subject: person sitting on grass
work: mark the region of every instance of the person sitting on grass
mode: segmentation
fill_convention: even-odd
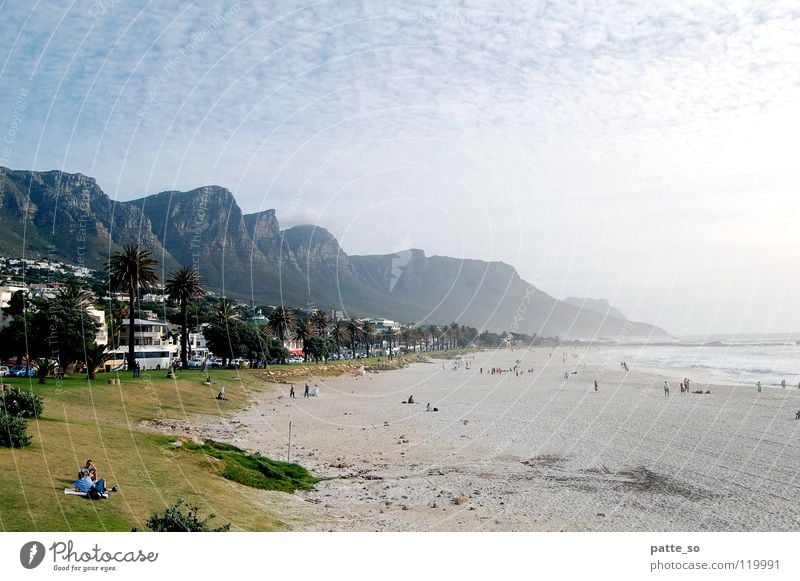
[[[83,472],[82,475],[78,480],[76,480],[73,484],[75,492],[88,493],[91,488],[96,484],[91,478],[88,472]]]
[[[74,491],[86,494],[92,499],[98,499],[107,494],[110,490],[106,488],[104,479],[100,479],[95,482],[91,480],[91,476],[87,473],[73,483]],[[117,491],[119,487],[115,486],[110,491]]]
[[[93,481],[97,481],[97,470],[91,459],[87,459],[86,463],[81,469],[78,474],[78,478],[81,478],[84,474],[88,474]]]

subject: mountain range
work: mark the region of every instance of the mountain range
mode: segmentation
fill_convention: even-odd
[[[187,192],[167,191],[125,202],[111,200],[91,177],[57,171],[38,172],[0,168],[0,255],[45,258],[103,269],[109,255],[129,243],[139,243],[159,260],[162,280],[179,265],[197,266],[208,288],[226,296],[255,303],[339,310],[352,317],[383,317],[413,324],[442,324],[454,321],[482,329],[584,339],[667,338],[665,330],[648,324],[631,321],[605,301],[573,298],[560,302],[522,279],[513,267],[504,263],[426,255],[423,250],[413,249],[386,255],[348,256],[332,234],[320,226],[300,225],[281,230],[274,209],[243,215],[232,192],[220,186],[205,186]]]

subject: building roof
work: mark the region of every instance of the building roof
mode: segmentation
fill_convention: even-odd
[[[134,326],[138,325],[142,325],[161,326],[168,327],[167,323],[159,321],[143,319],[134,319]],[[129,319],[122,319],[122,325],[129,325]]]

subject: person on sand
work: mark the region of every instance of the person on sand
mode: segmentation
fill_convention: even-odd
[[[668,381],[665,380],[664,383],[664,393],[665,397],[668,397],[669,395],[669,386]]]
[[[306,398],[310,397],[309,392],[310,389],[308,383],[305,384],[304,393],[304,398]]]
[[[413,399],[413,395],[410,395],[408,399],[408,404],[412,404],[415,403]]]
[[[598,382],[595,378],[594,383],[594,391],[599,391],[598,386]]]
[[[757,392],[760,393],[762,392],[762,386],[760,381],[758,381],[757,384]]]
[[[295,398],[295,390],[294,385],[291,385],[290,388],[289,397],[293,399]]]
[[[432,408],[430,403],[427,403],[425,412],[429,412],[432,411]]]

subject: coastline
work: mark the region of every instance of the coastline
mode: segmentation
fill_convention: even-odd
[[[251,404],[230,419],[205,419],[173,428],[259,452],[274,459],[287,459],[289,425],[292,421],[291,459],[325,480],[312,492],[297,492],[285,503],[286,511],[310,507],[309,516],[293,525],[294,530],[388,531],[800,531],[800,443],[800,422],[793,420],[800,398],[796,392],[702,384],[712,394],[681,394],[670,370],[620,370],[618,361],[586,362],[591,350],[568,346],[476,352],[458,366],[454,360],[434,360],[395,371],[313,378],[309,382],[320,394],[303,399],[303,381],[295,381],[297,399],[289,399],[289,384],[275,384],[276,389],[254,394]],[[518,359],[523,373],[488,374],[490,367],[512,368]],[[669,398],[662,391],[665,377],[672,384]],[[424,412],[429,401],[441,411]],[[280,500],[269,505],[280,516]],[[412,393],[417,404],[402,404]],[[599,391],[592,390],[593,379],[599,380]],[[704,378],[693,378],[694,387]]]

